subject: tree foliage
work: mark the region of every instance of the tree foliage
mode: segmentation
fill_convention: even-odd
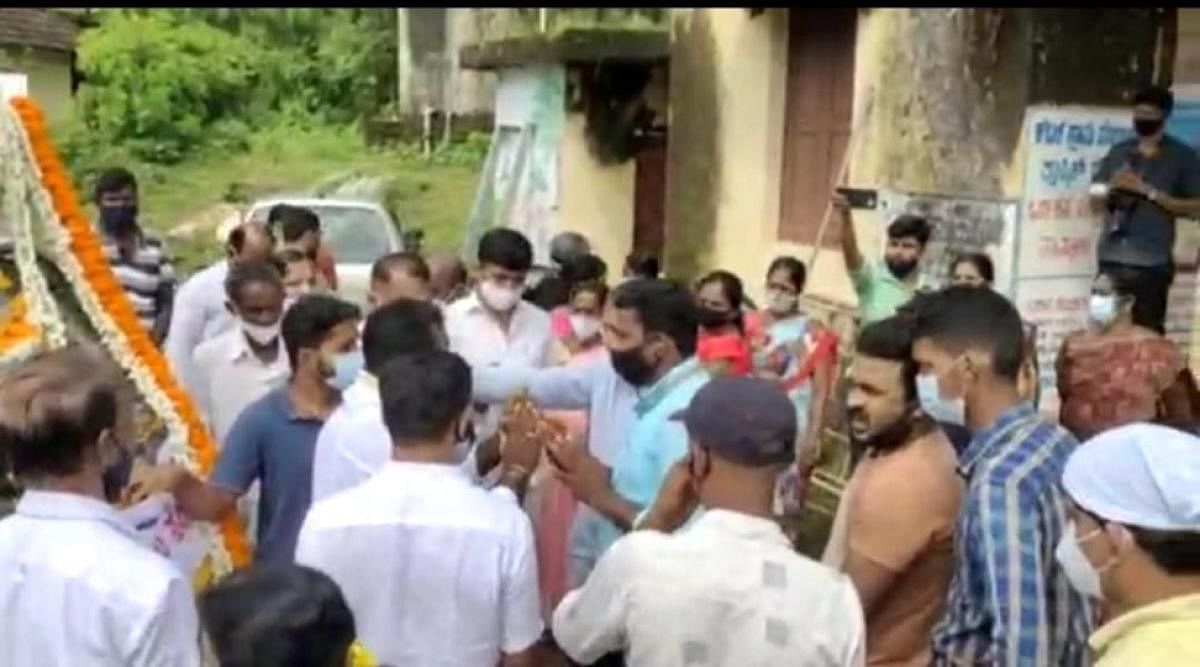
[[[87,132],[86,140],[124,148],[139,159],[161,163],[172,163],[201,148],[233,146],[246,141],[250,129],[285,117],[293,122],[350,122],[378,108],[388,97],[395,80],[395,9],[340,9],[318,8],[256,9],[183,8],[103,11],[99,25],[83,34],[79,48],[79,66],[85,82],[80,94],[78,129]]]

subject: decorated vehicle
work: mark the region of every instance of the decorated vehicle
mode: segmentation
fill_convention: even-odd
[[[132,306],[106,260],[101,240],[87,216],[49,135],[40,109],[30,98],[13,97],[0,106],[0,284],[0,374],[42,351],[67,345],[73,341],[94,341],[106,351],[129,381],[125,389],[136,397],[137,436],[128,448],[148,458],[179,463],[205,477],[215,463],[217,447],[186,392],[175,379],[164,356],[140,324]],[[198,587],[249,562],[249,548],[235,515],[216,526],[198,523],[187,528],[189,548],[201,553],[193,572]],[[168,508],[146,526],[180,536],[180,525]],[[0,495],[14,496],[18,489],[4,462],[0,460]]]

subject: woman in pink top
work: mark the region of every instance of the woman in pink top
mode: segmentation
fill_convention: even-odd
[[[705,276],[696,284],[695,291],[700,317],[700,329],[697,341],[697,355],[701,363],[715,372],[726,372],[736,375],[749,375],[752,369],[754,343],[762,336],[762,324],[760,316],[753,311],[744,310],[745,297],[743,284],[737,276],[725,271],[715,271]]]
[[[568,564],[568,539],[575,512],[575,501],[572,492],[543,466],[539,482],[541,498],[536,514],[536,529],[535,533],[539,571],[539,581],[544,613],[547,619],[569,589]],[[601,316],[607,296],[607,287],[601,282],[590,282],[575,286],[563,314],[563,325],[557,326],[555,332],[561,347],[562,363],[569,365],[584,364],[603,354],[604,349],[601,343]],[[587,438],[589,416],[583,411],[552,411],[545,416],[565,426],[571,438]]]

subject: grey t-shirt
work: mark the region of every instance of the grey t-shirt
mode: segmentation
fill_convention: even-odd
[[[1093,181],[1106,184],[1124,165],[1137,165],[1135,171],[1149,184],[1164,194],[1176,198],[1200,198],[1200,158],[1191,147],[1169,136],[1164,136],[1159,151],[1152,157],[1131,157],[1137,151],[1138,139],[1134,138],[1114,145],[1103,159]],[[1175,240],[1175,216],[1156,204],[1134,195],[1123,195],[1130,204],[1125,234],[1112,234],[1107,223],[1101,234],[1098,251],[1100,261],[1151,267],[1170,264]]]
[[[211,479],[212,484],[243,495],[257,479],[261,484],[261,499],[259,504],[256,564],[292,562],[299,532],[311,503],[313,457],[316,441],[324,421],[296,416],[285,387],[274,391],[248,406],[235,421],[224,444]]]

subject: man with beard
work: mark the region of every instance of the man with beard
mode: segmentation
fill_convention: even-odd
[[[683,425],[669,418],[689,404],[693,396],[710,378],[696,358],[697,316],[693,297],[685,287],[671,281],[640,280],[619,286],[605,309],[603,327],[613,373],[592,373],[592,384],[607,388],[606,396],[613,402],[621,391],[613,384],[620,383],[633,388],[632,419],[614,416],[628,426],[609,466],[582,442],[547,444],[547,452],[557,472],[579,500],[593,511],[579,516],[571,540],[572,579],[581,583],[600,555],[620,536],[634,527],[638,515],[653,502],[671,466],[686,455],[689,440]]]
[[[957,474],[955,450],[936,423],[920,410],[915,384],[916,366],[911,357],[911,328],[897,316],[867,325],[859,334],[854,361],[849,371],[847,405],[850,436],[866,452],[845,490],[824,559],[826,563],[847,573],[857,589],[867,623],[867,665],[926,665],[929,661],[929,632],[942,615],[953,570],[953,531],[963,494],[963,484]]]
[[[899,216],[887,228],[887,239],[882,266],[865,260],[860,250],[848,202],[839,194],[835,194],[833,199],[834,207],[841,221],[841,245],[846,268],[853,282],[858,299],[859,317],[863,325],[892,316],[900,306],[909,301],[920,285],[918,267],[931,234],[930,226],[924,218],[907,214]]]

